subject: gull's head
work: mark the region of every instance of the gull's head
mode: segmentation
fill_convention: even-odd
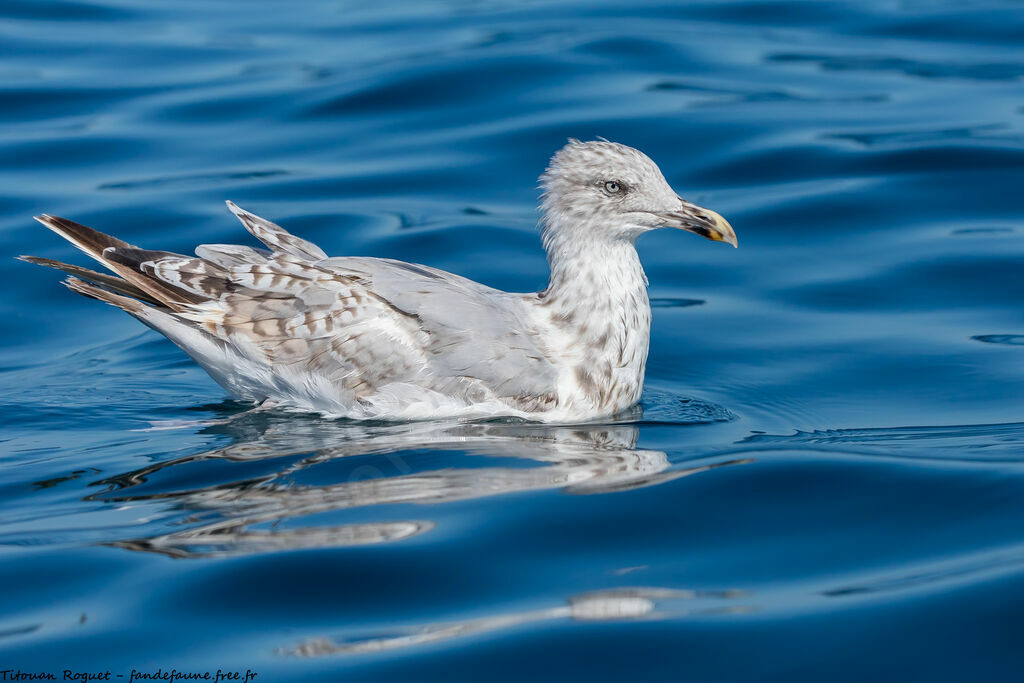
[[[540,181],[544,192],[542,206],[548,228],[568,223],[585,227],[594,239],[634,239],[644,232],[660,228],[676,228],[690,231],[712,240],[737,245],[735,233],[727,221],[714,211],[702,208],[683,199],[672,189],[655,163],[639,150],[620,144],[603,140],[586,142],[571,141],[555,154]]]

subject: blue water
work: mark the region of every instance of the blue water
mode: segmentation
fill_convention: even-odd
[[[258,682],[311,680],[664,680],[719,681],[1012,680],[1024,663],[1024,6],[1017,1],[709,2],[252,2],[143,0],[5,0],[0,11],[0,305],[3,427],[0,454],[0,669],[44,672],[162,670],[259,672]],[[723,213],[740,235],[738,251],[678,232],[645,236],[639,244],[656,309],[643,410],[614,424],[559,428],[525,424],[357,424],[245,410],[169,343],[122,313],[63,290],[56,273],[13,260],[21,252],[87,264],[71,247],[30,219],[41,211],[66,216],[153,249],[187,252],[198,242],[251,242],[221,202],[229,198],[338,254],[385,256],[426,263],[517,292],[543,288],[548,272],[535,230],[536,178],[564,138],[601,135],[646,150],[684,197]]]

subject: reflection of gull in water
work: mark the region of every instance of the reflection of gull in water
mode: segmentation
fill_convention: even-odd
[[[254,517],[249,519],[233,519],[201,526],[190,530],[160,535],[147,539],[120,541],[110,544],[128,549],[152,551],[179,558],[218,557],[251,553],[310,548],[360,546],[403,539],[434,528],[434,523],[417,521],[367,523],[281,530],[254,531],[246,528],[250,524],[267,520]]]
[[[713,460],[683,468],[672,465],[664,452],[635,448],[639,430],[631,425],[557,427],[534,424],[480,423],[372,425],[277,417],[257,412],[207,429],[234,434],[236,441],[226,446],[139,469],[103,480],[111,489],[95,497],[112,502],[172,501],[189,513],[187,522],[199,524],[185,530],[117,542],[121,547],[158,552],[178,557],[225,555],[276,549],[358,545],[402,539],[434,528],[433,521],[403,520],[323,527],[284,525],[278,523],[320,513],[398,503],[435,504],[511,493],[561,488],[569,493],[592,494],[650,486],[714,468],[750,460]],[[185,481],[193,468],[210,459],[275,465],[259,477],[168,491],[133,493],[131,488],[173,477]],[[459,451],[474,456],[517,459],[522,464],[414,470],[423,456],[401,454],[411,450]],[[359,460],[346,481],[321,485],[298,485],[293,480],[298,473],[307,482],[318,465],[370,454],[378,457]]]
[[[545,609],[485,617],[453,623],[428,625],[405,633],[382,637],[355,639],[340,642],[323,638],[310,639],[293,648],[281,651],[285,654],[303,657],[330,655],[369,653],[435,643],[453,638],[469,636],[532,622],[561,619],[581,621],[645,620],[679,616],[685,614],[731,614],[753,611],[752,607],[726,602],[746,595],[740,591],[697,591],[660,588],[618,588],[591,592],[571,597],[567,605]],[[692,605],[683,608],[682,601],[690,601]]]

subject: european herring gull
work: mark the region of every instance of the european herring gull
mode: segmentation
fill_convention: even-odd
[[[640,399],[649,344],[651,312],[646,289],[648,283],[634,246],[639,235],[658,228],[677,228],[736,246],[735,233],[724,218],[678,197],[653,161],[636,149],[615,142],[570,140],[553,158],[541,178],[542,240],[551,270],[548,288],[536,293],[507,293],[432,267],[379,258],[329,257],[317,246],[227,201],[228,207],[267,249],[221,244],[199,245],[192,256],[143,249],[68,220],[44,214],[36,219],[106,267],[113,275],[38,257],[21,257],[26,261],[63,270],[70,290],[121,308],[178,345],[233,397],[284,408],[358,419],[409,419],[510,416],[549,422],[573,423],[614,415]]]

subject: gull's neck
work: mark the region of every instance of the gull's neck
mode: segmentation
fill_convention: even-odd
[[[544,242],[550,269],[550,280],[544,296],[576,306],[582,301],[615,303],[639,295],[646,302],[647,280],[634,245],[630,240],[588,240],[585,236],[577,239],[564,235],[545,236]]]
[[[543,294],[550,302],[561,302],[574,306],[584,301],[595,303],[620,304],[626,299],[649,308],[646,291],[647,280],[632,239],[625,237],[611,237],[599,226],[592,224],[600,218],[548,212],[542,224],[542,240],[550,268],[549,284]]]
[[[546,221],[542,235],[551,271],[548,287],[537,296],[551,326],[561,331],[565,347],[560,351],[565,363],[573,365],[572,373],[586,399],[605,412],[616,412],[639,400],[649,342],[651,312],[646,288],[647,280],[632,240],[609,238],[582,222],[574,224],[563,218],[561,223]]]

